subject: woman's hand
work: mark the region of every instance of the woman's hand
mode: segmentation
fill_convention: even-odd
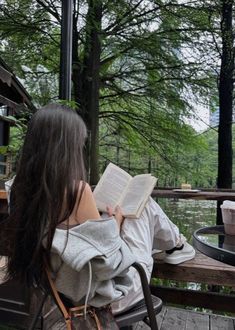
[[[109,216],[114,216],[117,222],[119,229],[121,229],[121,226],[125,218],[124,217],[122,213],[122,211],[120,207],[118,206],[115,207],[114,212],[112,207],[107,206],[107,208],[106,209]]]

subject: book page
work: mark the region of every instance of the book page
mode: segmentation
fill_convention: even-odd
[[[119,205],[121,197],[123,193],[127,187],[129,182],[132,177],[126,172],[114,164],[110,163],[107,167],[93,192],[97,207],[101,211],[106,211],[106,207],[109,206],[113,208],[118,205]]]
[[[123,214],[128,217],[139,217],[157,181],[157,179],[149,174],[141,174],[143,175],[138,175],[132,178],[130,182],[126,191],[126,195],[122,198],[121,205],[122,211],[123,209]]]

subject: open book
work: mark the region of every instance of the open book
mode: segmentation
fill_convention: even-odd
[[[114,208],[118,205],[120,206],[125,217],[134,218],[139,218],[152,191],[157,181],[157,179],[150,174],[144,174],[138,175],[133,177],[125,171],[114,164],[110,163],[105,170],[100,180],[95,188],[93,192],[96,203],[99,210],[105,212],[107,206]]]

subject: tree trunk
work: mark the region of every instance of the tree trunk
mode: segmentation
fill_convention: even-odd
[[[77,13],[75,7],[78,7],[77,1],[80,1],[78,0],[74,0],[74,4],[73,23],[73,32],[72,43],[73,41],[72,48],[72,70],[73,92],[73,98],[78,105],[78,113],[82,115],[82,116],[85,121],[84,115],[83,117],[84,111],[83,107],[84,102],[83,97],[83,93],[82,88],[83,90],[82,77],[82,65],[78,50],[79,41],[78,22],[78,12]],[[80,10],[77,8],[77,11]]]
[[[86,107],[85,96],[83,92],[84,88],[83,79],[83,70],[84,66],[83,64],[83,60],[79,54],[79,41],[78,22],[79,0],[74,0],[74,4],[73,25],[73,35],[72,42],[73,40],[72,55],[72,73],[73,89],[72,96],[74,100],[78,106],[77,110],[78,114],[82,117],[88,128],[88,120],[86,112]],[[89,145],[87,142],[87,148],[85,148],[85,163],[88,174],[89,172]]]
[[[102,13],[102,0],[88,0],[88,10],[86,18],[86,36],[84,50],[84,57],[82,65],[77,52],[78,44],[78,35],[77,28],[74,26],[74,37],[73,66],[74,98],[79,105],[79,110],[88,128],[88,138],[85,155],[87,168],[89,175],[89,181],[92,185],[97,183],[99,179],[98,157],[99,155],[99,91],[100,85],[99,80],[100,63],[101,45],[100,36]]]
[[[219,101],[220,113],[218,139],[218,179],[217,184],[218,188],[232,188],[232,133],[233,91],[233,82],[234,60],[233,38],[232,23],[232,18],[233,0],[221,0],[222,7],[221,10],[221,25],[222,47],[221,67],[220,71],[219,90]],[[220,208],[217,211],[217,224],[221,224]]]

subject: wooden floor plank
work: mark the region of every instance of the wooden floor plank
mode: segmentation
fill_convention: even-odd
[[[235,330],[234,323],[234,319],[213,315],[183,310],[175,308],[164,308],[161,313],[157,317],[157,319],[159,330]],[[135,330],[151,330],[148,326],[142,322],[137,323],[134,327]],[[60,324],[56,324],[50,329],[57,330],[61,329]]]
[[[187,317],[187,311],[185,310],[174,308],[168,308],[166,313],[164,314],[164,318],[161,325],[160,330],[184,330],[185,328]]]
[[[234,330],[235,328],[235,323],[234,319],[230,318],[222,317],[218,315],[211,315],[210,318],[211,330]]]
[[[235,319],[230,317],[219,316],[219,315],[196,312],[190,310],[186,310],[174,307],[164,306],[163,310],[157,317],[157,319],[159,330],[235,330]],[[149,330],[149,327],[143,326],[140,330]]]
[[[234,319],[212,314],[212,315],[208,314],[184,310],[178,308],[170,307],[163,307],[163,309],[157,317],[158,326],[159,330],[235,330]],[[150,330],[150,327],[143,323],[144,322],[140,322],[134,326],[134,330]],[[54,330],[60,330],[62,325],[58,323],[49,329]]]
[[[226,317],[213,314],[209,314],[196,312],[190,310],[186,310],[174,307],[164,306],[161,312],[157,316],[158,326],[159,330],[235,330],[235,319],[230,317]],[[134,326],[134,330],[150,330],[150,327],[143,322],[139,322]],[[50,326],[45,329],[52,330],[59,330],[64,328],[64,324],[58,322],[55,324]],[[13,328],[10,330],[18,330],[18,328]],[[3,328],[0,322],[0,330]]]
[[[202,313],[197,313],[189,311],[188,314],[188,316],[186,322],[185,330],[209,330],[210,328],[210,320],[209,315]]]
[[[157,316],[157,323],[160,330],[166,313],[167,312],[167,308],[164,306],[163,306],[161,311]]]

